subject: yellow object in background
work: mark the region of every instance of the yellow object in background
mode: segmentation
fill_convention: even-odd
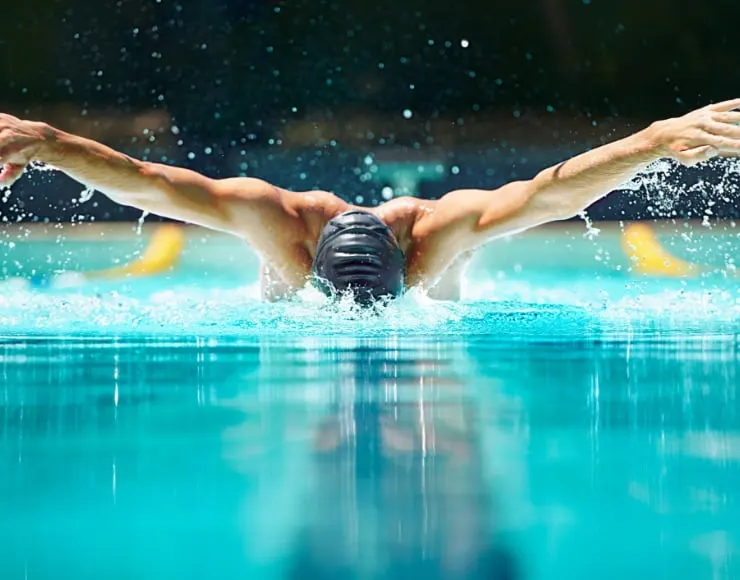
[[[185,244],[185,234],[180,226],[173,224],[166,224],[161,226],[154,232],[148,245],[143,252],[137,259],[126,265],[109,269],[93,272],[85,272],[84,277],[89,280],[139,277],[159,274],[171,270],[178,262]]]
[[[664,277],[685,277],[696,276],[703,270],[701,266],[675,257],[664,248],[651,227],[643,223],[632,223],[625,228],[621,241],[624,252],[630,260],[635,271],[643,274]]]

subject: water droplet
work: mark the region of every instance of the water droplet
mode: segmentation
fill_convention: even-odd
[[[410,109],[406,109],[403,111],[403,115],[405,119],[411,119],[413,115],[413,113]]]
[[[93,196],[95,192],[96,191],[92,188],[88,188],[84,190],[83,190],[78,201],[80,203],[85,203],[89,201]]]
[[[466,39],[462,39],[461,42],[461,47],[466,48],[470,47],[469,46],[469,41]]]
[[[141,235],[144,222],[146,218],[149,214],[149,212],[145,211],[143,211],[141,216],[137,222],[136,234]]]
[[[392,199],[393,195],[393,190],[391,187],[387,186],[382,188],[381,194],[384,200],[388,201],[388,200]]]

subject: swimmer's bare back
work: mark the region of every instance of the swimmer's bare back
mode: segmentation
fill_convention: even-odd
[[[740,98],[700,108],[683,116],[656,122],[628,137],[594,149],[540,172],[531,180],[513,182],[494,190],[469,189],[452,191],[436,201],[400,198],[368,210],[391,227],[407,260],[406,287],[420,286],[432,288],[473,250],[497,238],[550,222],[570,218],[622,185],[654,161],[668,156],[690,166],[717,156],[740,156]],[[254,248],[282,288],[295,289],[305,286],[321,230],[330,219],[353,207],[329,192],[291,192],[255,178],[212,179],[187,169],[136,160],[97,142],[64,132],[49,125],[0,114],[0,186],[10,186],[32,161],[43,162],[124,205],[239,236]]]

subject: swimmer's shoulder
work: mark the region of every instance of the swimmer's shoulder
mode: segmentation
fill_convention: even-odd
[[[329,220],[344,212],[351,210],[364,210],[377,216],[393,229],[397,236],[405,237],[413,229],[414,225],[422,215],[431,210],[435,202],[431,200],[423,200],[412,197],[399,197],[374,207],[350,204],[331,192],[318,190],[293,192],[290,196],[290,209],[298,213],[303,219],[309,232],[319,233]]]
[[[414,226],[423,215],[432,209],[434,201],[421,199],[408,196],[409,197],[399,197],[389,201],[369,210],[393,229],[397,237],[405,237],[410,234]]]
[[[319,190],[291,192],[289,199],[289,210],[299,215],[305,225],[305,232],[309,240],[317,240],[320,233],[329,220],[345,211],[349,210],[352,206],[331,192]]]

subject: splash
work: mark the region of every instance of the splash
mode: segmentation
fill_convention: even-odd
[[[592,220],[588,215],[586,211],[581,211],[578,215],[585,223],[587,232],[583,236],[591,240],[598,236],[601,231],[600,229],[595,227]]]
[[[701,169],[697,168],[690,169],[684,168],[676,161],[669,159],[662,159],[654,162],[633,178],[618,188],[622,190],[638,192],[649,202],[647,209],[652,217],[675,217],[686,210],[686,205],[698,199],[706,205],[697,212],[703,216],[704,225],[708,226],[713,212],[712,208],[718,199],[728,203],[735,197],[740,189],[740,159],[717,158],[701,164]]]
[[[136,231],[136,235],[139,236],[142,234],[143,225],[146,219],[150,214],[148,211],[143,211],[141,216],[140,217],[137,221]]]
[[[454,340],[482,337],[490,341],[589,341],[611,339],[636,340],[637,336],[663,337],[694,335],[734,337],[740,326],[740,295],[734,286],[706,288],[657,281],[626,283],[626,278],[602,280],[587,277],[547,284],[529,280],[477,281],[466,285],[466,294],[461,302],[436,301],[414,290],[401,299],[378,305],[371,311],[357,307],[351,300],[330,301],[309,286],[291,300],[270,304],[259,299],[259,283],[229,290],[176,283],[164,291],[158,283],[129,284],[123,287],[98,287],[37,289],[15,280],[6,282],[0,291],[0,325],[5,336],[114,337],[160,336],[173,337],[235,337],[261,339],[275,337],[285,340],[306,337],[397,338],[404,341],[417,337]]]
[[[95,193],[95,189],[91,188],[85,188],[81,193],[78,199],[78,203],[82,204],[90,201]]]

